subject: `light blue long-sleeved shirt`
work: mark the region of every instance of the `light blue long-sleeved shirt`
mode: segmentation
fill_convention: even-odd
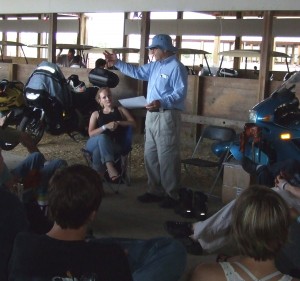
[[[187,93],[187,78],[188,74],[184,65],[173,55],[161,61],[152,62],[141,66],[135,66],[118,60],[115,65],[122,73],[136,79],[148,81],[147,94],[147,104],[155,100],[159,100],[163,109],[175,109],[184,110],[184,103]]]

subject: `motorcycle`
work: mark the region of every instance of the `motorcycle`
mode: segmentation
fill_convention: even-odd
[[[300,117],[299,100],[295,94],[295,90],[296,84],[300,82],[300,72],[296,72],[267,98],[254,106],[249,112],[249,123],[246,123],[242,132],[239,137],[230,147],[231,156],[240,161],[245,156],[251,159],[258,164],[266,165],[292,158],[300,161]],[[228,143],[217,143],[212,147],[213,153],[220,157],[222,153],[229,145]]]
[[[23,96],[23,92],[24,84],[19,81],[10,81],[6,79],[0,81],[0,117],[6,116],[10,117],[6,119],[4,127],[9,126],[21,130],[21,122],[23,118],[27,113],[29,109],[25,106],[25,102]],[[3,142],[0,142],[0,148],[7,151],[13,149],[18,143]]]
[[[117,75],[107,70],[100,71],[92,70],[89,74],[89,80],[95,86],[86,88],[85,83],[80,81],[77,75],[72,75],[66,80],[60,69],[56,64],[44,61],[38,66],[31,75],[24,88],[24,98],[27,105],[30,109],[30,114],[26,115],[21,122],[23,130],[33,136],[36,143],[40,141],[45,131],[53,135],[58,135],[66,133],[75,141],[75,135],[79,133],[84,136],[88,136],[87,132],[89,119],[92,112],[98,109],[98,104],[95,99],[98,87],[113,86],[117,86],[119,79]]]

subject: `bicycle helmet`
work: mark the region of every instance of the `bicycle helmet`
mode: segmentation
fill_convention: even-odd
[[[72,91],[76,93],[82,93],[86,91],[86,86],[84,82],[79,80],[78,75],[74,75],[74,74],[67,79],[69,84]]]

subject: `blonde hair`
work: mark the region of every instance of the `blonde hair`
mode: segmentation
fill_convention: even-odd
[[[95,98],[96,102],[102,107],[103,107],[100,102],[100,94],[105,90],[107,90],[109,94],[110,92],[111,94],[111,89],[108,87],[100,87],[97,92]]]
[[[245,190],[236,201],[233,211],[232,222],[232,233],[234,238],[241,253],[242,254],[258,260],[274,259],[284,243],[286,242],[288,234],[288,229],[290,222],[290,216],[289,209],[285,201],[274,191],[264,186],[254,185]]]

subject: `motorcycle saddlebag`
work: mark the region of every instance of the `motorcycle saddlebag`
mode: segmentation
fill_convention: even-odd
[[[89,80],[89,82],[95,86],[100,87],[106,87],[113,88],[117,86],[119,82],[119,78],[118,75],[113,72],[106,69],[95,68],[90,71],[88,76]]]

